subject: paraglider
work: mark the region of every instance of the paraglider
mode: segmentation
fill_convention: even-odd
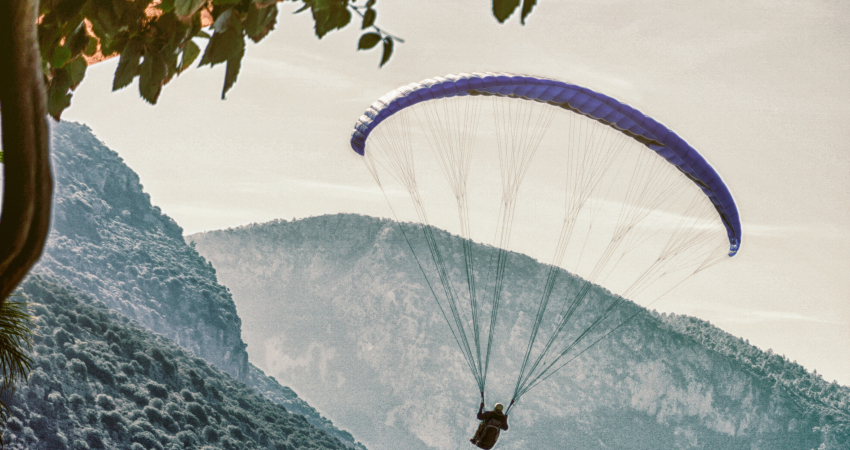
[[[481,421],[477,430],[470,442],[482,449],[491,449],[496,443],[502,430],[507,431],[509,427],[507,417],[503,412],[505,406],[501,403],[496,403],[492,411],[484,411],[485,402],[481,402],[477,415],[477,419]]]
[[[522,396],[625,324],[641,311],[627,299],[641,298],[650,304],[691,276],[737,253],[742,235],[738,211],[728,187],[705,159],[674,132],[628,105],[586,88],[547,78],[504,73],[467,73],[429,79],[396,89],[374,103],[356,123],[350,141],[388,201],[396,221],[413,224],[400,226],[418,267],[471,372],[483,401],[496,342],[506,326],[499,307],[511,301],[515,305],[510,337],[498,354],[514,354],[505,362],[515,378],[509,404],[499,412],[505,418]],[[509,267],[521,267],[523,253],[548,263],[543,273],[512,274]]]

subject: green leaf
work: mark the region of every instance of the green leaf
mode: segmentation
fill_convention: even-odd
[[[373,25],[376,18],[376,11],[370,8],[366,12],[363,17],[363,20],[361,29],[365,29],[370,27]]]
[[[58,27],[43,23],[38,26],[37,31],[40,52],[43,60],[46,61],[50,61],[52,53],[55,47],[59,46],[59,42],[62,37],[62,30]]]
[[[123,15],[126,13],[132,14],[134,13],[138,13],[138,7],[133,5],[131,2],[124,1],[124,2],[112,0],[111,5],[111,10],[119,21],[121,27],[126,26],[127,16]],[[149,3],[146,0],[143,4]]]
[[[213,0],[213,4],[222,6],[233,5],[238,3],[242,0]]]
[[[173,14],[164,14],[157,19],[154,25],[156,31],[154,39],[148,39],[148,45],[152,45],[152,41],[156,42],[153,47],[163,55],[172,54],[176,56],[178,52],[178,48],[187,38],[190,35],[188,26],[183,23]]]
[[[198,66],[208,65],[212,66],[226,61],[240,54],[244,49],[245,44],[242,35],[241,25],[237,21],[231,21],[230,25],[222,31],[216,31],[211,38],[209,43]]]
[[[169,12],[175,9],[175,0],[162,0],[162,2],[158,5],[157,6],[159,9],[165,13]]]
[[[72,88],[76,86],[83,80],[87,68],[87,64],[84,58],[80,56],[76,56],[70,63],[66,65],[66,70],[68,71],[71,81]]]
[[[179,74],[178,69],[178,58],[179,54],[174,52],[167,52],[163,54],[165,55],[166,73],[165,77],[163,81],[163,85],[168,84],[174,76]]]
[[[251,3],[248,11],[247,18],[245,22],[245,29],[247,34],[254,42],[258,42],[266,36],[269,32],[273,30],[276,23],[277,9],[276,3],[265,7],[260,7],[255,3]]]
[[[125,47],[121,54],[118,66],[115,73],[112,90],[114,91],[122,88],[130,84],[138,72],[139,64],[143,48],[141,42],[137,40],[133,40]]]
[[[201,60],[199,67],[208,64],[211,66],[224,62],[240,54],[245,49],[245,41],[242,37],[242,25],[237,16],[233,15],[233,9],[228,9],[217,18],[213,27],[215,30]]]
[[[229,28],[233,24],[230,22],[234,22],[234,9],[227,9],[219,15],[216,19],[211,28],[216,32],[222,32]],[[238,16],[235,21],[238,22]]]
[[[97,39],[93,37],[89,37],[88,40],[84,53],[86,56],[90,56],[94,55],[97,51],[97,43],[98,43]]]
[[[393,51],[393,41],[391,37],[387,37],[383,39],[383,53],[381,62],[379,67],[383,67],[387,63],[390,58]]]
[[[227,60],[226,71],[221,100],[224,100],[227,92],[231,89],[233,85],[236,81],[241,67],[241,62],[244,55],[244,44],[241,50],[237,55],[235,55]]]
[[[31,355],[34,325],[33,318],[29,312],[27,303],[7,300],[0,308],[0,361],[3,361],[2,382],[4,386],[14,385],[18,380],[25,380],[32,367],[32,359]]]
[[[66,46],[61,46],[54,49],[52,57],[50,61],[51,66],[55,68],[61,68],[65,66],[68,62],[70,60],[71,54],[70,50]]]
[[[192,15],[200,9],[206,2],[206,0],[174,0],[174,13],[179,17],[187,17]]]
[[[293,14],[297,14],[302,12],[311,7],[311,5],[305,1],[305,4],[300,8],[293,13]]]
[[[64,43],[66,47],[68,47],[72,57],[80,54],[86,49],[88,42],[88,36],[86,33],[85,23],[81,21]]]
[[[54,4],[54,10],[59,21],[64,22],[68,21],[75,16],[81,11],[87,0],[60,0]]]
[[[342,3],[336,4],[334,8],[332,8],[332,14],[329,23],[331,25],[338,29],[342,29],[344,27],[350,22],[351,18],[351,14],[346,5],[347,1],[346,3]]]
[[[200,49],[194,42],[188,41],[183,51],[180,65],[178,69],[178,73],[182,72],[189,67],[189,65],[193,63],[200,53]]]
[[[140,95],[147,101],[152,104],[156,104],[159,95],[162,89],[164,79],[167,73],[165,61],[158,55],[145,55],[144,60],[140,66],[139,89]]]
[[[377,43],[381,41],[381,35],[377,33],[371,32],[362,35],[359,41],[358,46],[358,50],[369,49],[373,48]]]
[[[97,35],[102,38],[108,36],[113,36],[119,31],[120,23],[120,17],[116,15],[112,7],[111,8],[112,2],[99,1],[93,6],[94,14],[87,14],[87,16],[92,23],[94,30],[101,30],[96,32]]]
[[[533,9],[536,4],[536,0],[523,0],[523,3],[521,15],[521,22],[524,26],[526,17],[531,13]]]
[[[55,120],[60,120],[61,114],[70,104],[71,96],[69,89],[71,84],[68,72],[64,69],[55,69],[48,89],[47,101],[48,105],[48,112]]]
[[[123,49],[127,46],[130,40],[130,36],[128,32],[123,32],[116,35],[110,39],[106,38],[101,38],[101,53],[104,55],[110,55],[114,53],[123,53]]]
[[[315,32],[318,38],[320,39],[332,29],[326,26],[330,16],[330,12],[325,9],[321,9],[313,8],[312,13],[315,24]]]
[[[329,32],[335,29],[341,29],[349,23],[351,18],[351,13],[347,8],[346,3],[337,1],[332,3],[327,1],[323,2],[316,1],[312,8],[313,15],[315,23],[315,31],[317,36],[321,39]]]
[[[520,0],[493,0],[493,13],[496,18],[500,23],[504,23],[511,15],[516,9],[519,5]]]

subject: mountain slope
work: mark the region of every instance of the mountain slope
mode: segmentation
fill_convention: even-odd
[[[51,142],[55,183],[55,195],[52,228],[44,254],[34,272],[59,278],[154,331],[170,338],[185,348],[238,378],[246,373],[248,360],[241,337],[241,323],[227,289],[216,282],[214,269],[182,240],[182,229],[171,219],[150,203],[149,195],[144,193],[138,177],[115,152],[107,148],[85,126],[61,121],[53,126]]]
[[[6,449],[54,450],[119,448],[137,450],[173,450],[187,448],[222,449],[229,450],[255,448],[287,450],[302,449],[345,450],[346,446],[337,439],[310,425],[305,418],[267,400],[248,387],[164,338],[109,310],[101,303],[72,292],[50,280],[35,276],[27,279],[20,289],[34,316],[38,331],[33,355],[34,369],[27,384],[19,386],[6,400],[13,411],[3,438]]]
[[[373,449],[426,448],[461,448],[475,429],[476,387],[396,224],[386,220],[350,215],[311,217],[293,222],[282,221],[191,235],[197,250],[214,264],[221,280],[229,286],[241,315],[249,354],[259,367],[290,385],[320,409],[334,407],[336,421]],[[752,449],[844,449],[850,441],[848,404],[820,407],[771,379],[675,330],[660,318],[642,314],[527,395],[511,415],[511,429],[500,439],[500,448],[666,449],[697,448]],[[529,281],[543,273],[543,265],[521,255],[510,255],[496,346],[488,380],[492,401],[507,400],[517,372],[517,361],[508,356],[524,344],[533,305],[525,299]],[[611,294],[597,288],[592,295],[602,298]],[[628,303],[620,319],[638,307]]]
[[[116,153],[100,142],[87,126],[69,122],[54,123],[51,132],[51,145],[55,185],[52,228],[43,256],[32,273],[56,278],[169,339],[238,379],[252,386],[268,398],[285,406],[291,411],[304,415],[310,423],[337,437],[349,446],[360,447],[349,433],[339,429],[289,389],[269,378],[249,362],[241,334],[241,322],[228,290],[216,280],[215,268],[183,241],[181,228],[150,201],[137,176]]]

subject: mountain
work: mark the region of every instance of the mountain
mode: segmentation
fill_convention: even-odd
[[[13,410],[3,437],[4,448],[11,450],[77,450],[96,449],[169,450],[196,448],[233,450],[255,448],[285,450],[305,449],[346,450],[344,443],[307,423],[306,419],[264,398],[249,387],[164,338],[143,328],[125,316],[109,311],[104,304],[46,278],[31,275],[17,291],[29,305],[38,329],[32,354],[34,369],[25,383],[4,399]]]
[[[217,269],[219,279],[229,287],[242,319],[249,357],[260,368],[294,387],[305,399],[322,410],[334,409],[334,420],[375,450],[464,448],[476,425],[477,389],[396,222],[355,215],[330,215],[289,222],[284,220],[192,235],[187,238]],[[850,388],[830,384],[781,358],[759,350],[700,321],[648,312],[640,315],[525,396],[510,415],[510,431],[503,433],[498,448],[505,450],[557,448],[606,449],[850,449]],[[511,254],[508,259],[497,336],[487,384],[494,389],[487,402],[508,400],[517,373],[516,348],[524,344],[535,302],[527,301],[530,281],[545,273],[545,266],[523,255]],[[620,319],[639,311],[640,307],[627,301]],[[597,287],[591,294],[598,300],[610,299],[611,293]],[[439,231],[439,240],[452,240],[459,249],[460,239]],[[487,248],[473,243],[475,257],[487,254]],[[415,225],[405,224],[411,233]]]
[[[139,178],[116,153],[101,143],[87,127],[69,122],[53,124],[51,145],[55,184],[54,210],[51,230],[44,253],[34,272],[59,278],[155,332],[160,333],[237,378],[243,377],[248,369],[248,358],[241,336],[241,323],[227,288],[216,282],[215,270],[192,249],[184,244],[180,227],[157,207],[151,205],[150,196],[143,191]]]
[[[347,431],[336,429],[331,422],[289,389],[250,364],[242,337],[241,322],[228,289],[217,281],[215,269],[191,247],[185,243],[179,225],[150,202],[150,196],[143,191],[139,178],[116,153],[99,141],[87,126],[70,122],[52,124],[51,147],[55,186],[52,227],[43,256],[32,272],[70,286],[168,339],[237,379],[248,384],[268,398],[305,417],[312,424],[328,432],[349,446],[362,448]]]

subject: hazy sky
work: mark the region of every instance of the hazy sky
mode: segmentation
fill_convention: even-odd
[[[374,100],[398,86],[433,76],[472,71],[507,71],[547,76],[595,89],[638,108],[674,130],[709,159],[731,189],[742,215],[744,237],[739,256],[694,277],[652,308],[698,316],[766,350],[770,348],[833,380],[850,385],[850,279],[847,275],[850,262],[850,112],[850,3],[838,1],[563,1],[541,0],[524,27],[514,18],[500,26],[491,15],[489,0],[406,2],[384,0],[378,3],[378,24],[405,39],[387,66],[379,70],[380,51],[355,52],[360,27],[354,25],[316,40],[309,15],[292,15],[293,6],[281,6],[277,29],[259,45],[249,45],[238,81],[225,102],[219,100],[224,66],[190,70],[165,88],[158,105],[151,107],[138,97],[137,84],[116,93],[109,92],[117,60],[91,67],[63,118],[88,124],[107,145],[118,152],[139,175],[151,199],[190,233],[271,220],[343,212],[389,216],[385,201],[347,143],[353,123]]]

